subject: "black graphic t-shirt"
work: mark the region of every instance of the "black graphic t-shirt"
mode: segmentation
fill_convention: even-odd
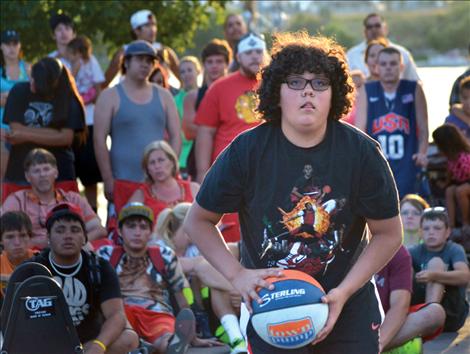
[[[208,173],[197,196],[197,202],[205,209],[219,213],[239,212],[242,236],[241,259],[243,265],[250,268],[279,267],[304,271],[317,279],[327,291],[337,286],[344,278],[365,244],[365,219],[386,219],[398,215],[398,200],[396,187],[389,167],[377,143],[353,127],[338,121],[329,121],[325,138],[321,143],[311,148],[301,148],[288,141],[279,126],[272,123],[266,123],[237,137],[229,147],[218,158]]]
[[[115,298],[121,298],[121,294],[118,279],[116,274],[110,263],[102,258],[97,256],[100,280],[92,281],[91,263],[89,253],[82,251],[82,265],[79,271],[74,274],[78,267],[66,268],[54,266],[61,273],[71,275],[67,277],[57,273],[55,269],[51,266],[48,255],[50,250],[46,250],[31,259],[31,261],[37,262],[46,266],[51,272],[54,278],[62,288],[66,301],[69,306],[69,311],[73,322],[82,343],[95,338],[99,333],[104,319],[101,310],[100,305],[107,300]]]
[[[9,124],[13,122],[20,123],[31,128],[57,128],[53,123],[54,106],[55,102],[45,100],[31,92],[29,82],[16,84],[11,90],[5,107],[4,116],[5,123]],[[10,154],[6,175],[6,181],[16,183],[26,183],[23,167],[23,161],[30,150],[41,147],[46,149],[53,153],[57,160],[59,174],[58,181],[69,180],[73,180],[76,178],[74,166],[74,155],[71,147],[63,147],[41,146],[31,143],[13,145]],[[64,128],[68,128],[74,131],[79,131],[84,129],[85,125],[79,103],[73,98],[70,104],[66,122]]]

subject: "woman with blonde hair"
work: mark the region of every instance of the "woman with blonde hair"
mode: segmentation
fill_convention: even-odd
[[[179,175],[179,168],[178,159],[175,153],[171,147],[167,142],[162,140],[154,141],[145,147],[142,162],[142,166],[146,179],[142,187],[136,190],[129,200],[129,202],[140,202],[150,207],[157,219],[161,211],[168,207],[172,207],[182,202],[192,202],[199,189],[199,184],[193,182],[182,180]]]

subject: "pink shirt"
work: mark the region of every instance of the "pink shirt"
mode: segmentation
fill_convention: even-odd
[[[55,198],[49,203],[42,203],[34,193],[29,189],[21,190],[9,195],[2,206],[2,213],[9,211],[23,211],[30,217],[32,224],[32,231],[31,246],[40,249],[46,247],[48,242],[47,237],[47,231],[45,226],[47,213],[52,207],[61,202],[66,201],[77,205],[81,208],[84,218],[84,222],[86,223],[98,217],[86,200],[76,192],[66,192],[61,189],[56,189],[55,194]]]
[[[452,180],[458,183],[462,183],[470,181],[470,153],[465,152],[461,152],[458,156],[456,160],[448,160],[448,164],[447,166],[452,178]]]

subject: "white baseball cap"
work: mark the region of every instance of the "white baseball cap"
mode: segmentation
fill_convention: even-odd
[[[140,10],[136,12],[131,16],[130,21],[131,26],[133,30],[134,30],[139,27],[148,23],[152,20],[156,23],[156,19],[154,14],[149,10],[143,9],[145,10]]]

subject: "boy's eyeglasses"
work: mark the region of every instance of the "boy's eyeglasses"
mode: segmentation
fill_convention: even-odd
[[[293,76],[291,77],[287,77],[285,81],[284,81],[290,89],[295,90],[304,90],[309,82],[313,90],[318,91],[326,91],[330,86],[330,81],[325,78],[316,78],[309,80],[299,76]]]

